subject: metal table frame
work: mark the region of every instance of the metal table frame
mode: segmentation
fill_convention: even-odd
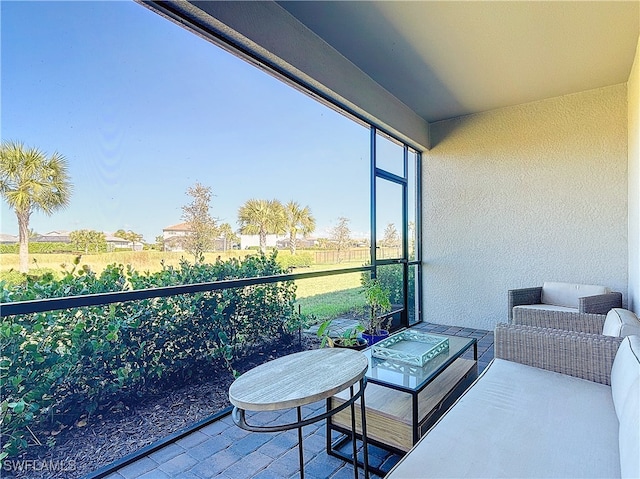
[[[350,407],[351,413],[351,436],[354,446],[354,478],[358,479],[358,465],[362,466],[365,479],[369,479],[369,464],[366,430],[366,407],[364,398],[367,381],[366,372],[370,364],[363,353],[348,349],[323,348],[310,350],[283,356],[255,367],[235,380],[229,389],[229,399],[233,406],[232,419],[236,425],[243,429],[253,432],[277,432],[298,429],[298,452],[300,468],[300,478],[304,479],[304,464],[303,427],[323,420],[330,421],[332,416]],[[285,422],[291,419],[280,419],[281,424],[260,425],[248,422],[246,412],[250,411],[257,418],[260,412],[294,410],[297,414],[295,422]],[[320,412],[313,412],[303,419],[302,407],[330,398],[335,394],[349,390],[349,394],[344,403]],[[365,434],[362,441],[365,455],[361,464],[356,454],[357,429],[356,424],[356,402],[359,398],[362,424]],[[349,433],[346,423],[344,429]]]
[[[237,407],[233,407],[232,416],[234,423],[243,429],[253,432],[280,432],[294,429],[298,429],[298,447],[300,470],[300,478],[304,479],[304,463],[303,440],[302,428],[313,423],[326,419],[350,406],[352,422],[351,437],[353,444],[353,456],[354,478],[358,479],[358,467],[359,463],[357,459],[355,413],[355,401],[360,398],[360,409],[363,434],[362,439],[364,454],[363,463],[362,465],[365,479],[369,479],[368,454],[366,431],[366,421],[364,393],[367,381],[366,375],[359,380],[359,387],[358,391],[354,393],[354,386],[350,385],[350,399],[336,408],[326,410],[324,413],[304,419],[302,417],[301,405],[296,407],[297,413],[297,422],[279,425],[267,426],[252,425],[246,422],[245,410]]]
[[[369,382],[410,394],[412,398],[413,444],[419,440],[418,401],[419,394],[438,376],[451,364],[457,359],[461,357],[473,346],[473,358],[477,363],[478,357],[478,346],[476,338],[464,338],[471,340],[471,344],[461,350],[448,361],[435,371],[432,378],[424,383],[420,388],[413,389],[379,380],[371,377],[365,379]],[[331,437],[331,432],[334,431],[344,433],[343,427],[332,425],[330,420],[327,420],[326,427],[327,453],[335,457],[345,460],[352,459],[338,449],[351,439],[349,436],[344,436],[333,441]],[[365,438],[366,434],[366,430],[363,426],[362,434],[356,434],[356,437],[360,437],[364,438],[363,443],[366,441],[382,448],[401,455],[407,454],[406,452],[391,446],[369,438]],[[384,476],[386,473],[378,468],[368,466],[369,469],[376,474]],[[331,407],[331,398],[327,398],[327,408]],[[355,419],[352,411],[352,431],[354,428]],[[363,417],[363,425],[364,427],[364,415]],[[354,441],[354,451],[356,449]]]

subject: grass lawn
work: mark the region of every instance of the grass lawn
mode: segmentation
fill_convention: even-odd
[[[355,312],[364,306],[364,296],[360,291],[360,281],[361,273],[357,272],[323,277],[296,280],[297,289],[296,293],[297,301],[303,314],[314,315],[320,321]],[[361,263],[342,263],[338,265],[314,265],[308,270],[315,271],[362,266]]]
[[[364,305],[364,298],[360,291],[360,282],[361,272],[297,280],[297,303],[304,314],[313,315],[320,321],[346,314],[352,313]],[[183,257],[190,262],[194,259],[185,253],[175,252],[143,251],[137,252],[124,251],[108,253],[82,255],[78,268],[88,264],[95,273],[101,273],[108,264],[129,264],[138,271],[156,272],[161,270],[161,264],[177,266]],[[59,273],[64,268],[70,270],[77,255],[73,254],[30,254],[31,272],[36,274],[48,271]],[[19,265],[19,258],[17,254],[1,254],[0,259],[0,279],[11,281],[10,269],[17,272]],[[294,272],[304,272],[328,270],[361,266],[363,262],[346,262],[338,264],[317,264],[310,267],[296,270]],[[223,260],[229,257],[246,256],[254,251],[235,251],[224,253],[205,253],[205,261],[214,262],[218,256]]]
[[[90,254],[82,254],[78,268],[87,265],[97,273],[101,273],[108,264],[129,264],[136,270],[142,272],[146,271],[155,272],[162,270],[161,261],[168,265],[177,266],[182,258],[193,263],[193,256],[183,252],[163,252],[150,250],[148,251],[121,251],[108,253]],[[58,272],[62,270],[63,264],[70,270],[77,255],[72,253],[52,254],[36,254],[29,254],[30,268],[35,273],[42,269]],[[0,272],[19,269],[19,254],[0,254]],[[219,255],[223,260],[232,257],[244,256],[253,252],[233,250],[226,253],[221,252],[215,253],[205,253],[206,262],[214,262]]]

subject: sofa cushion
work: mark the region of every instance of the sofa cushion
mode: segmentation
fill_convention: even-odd
[[[386,478],[463,477],[506,477],[511,478],[540,477],[619,477],[618,424],[612,400],[610,387],[600,384],[500,359],[494,359],[476,382],[394,468]]]
[[[621,470],[621,477],[626,478],[640,478],[640,377],[631,386],[628,396],[622,409],[622,413],[620,417],[619,443]]]
[[[623,407],[631,391],[631,387],[640,376],[640,336],[626,336],[618,348],[612,367],[611,374],[611,386],[613,401],[618,418],[621,418]]]
[[[609,288],[598,285],[593,285],[569,283],[557,282],[543,282],[541,299],[542,303],[579,309],[579,298],[587,296],[591,296],[603,294],[610,292]]]
[[[620,308],[614,308],[609,311],[604,322],[602,334],[607,336],[622,337],[633,335],[640,335],[640,319],[631,311]]]

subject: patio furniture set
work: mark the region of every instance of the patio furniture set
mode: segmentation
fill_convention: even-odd
[[[357,464],[363,466],[365,478],[371,469],[378,474],[385,475],[367,464],[367,442],[404,455],[386,478],[460,477],[640,477],[640,321],[634,313],[621,308],[621,295],[598,286],[561,283],[546,283],[541,287],[509,291],[509,324],[498,324],[494,331],[495,357],[478,378],[477,368],[477,344],[474,338],[445,337],[448,346],[438,351],[424,363],[413,364],[399,353],[400,362],[372,347],[357,355],[365,359],[342,364],[341,369],[351,370],[351,364],[365,365],[362,378],[356,373],[347,381],[324,389],[321,398],[327,401],[326,412],[320,419],[326,419],[327,453],[354,462],[354,476],[358,475]],[[245,408],[258,410],[266,407],[239,402],[231,396],[237,425],[248,427],[237,411]],[[355,438],[362,440],[363,462],[358,462]],[[310,421],[299,418],[299,422],[287,427],[301,427]],[[352,452],[342,446],[351,440]],[[360,414],[356,414],[354,405],[360,403]],[[274,408],[282,398],[273,399]],[[334,433],[343,434],[336,442]]]

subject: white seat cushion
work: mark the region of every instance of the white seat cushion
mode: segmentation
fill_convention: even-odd
[[[613,400],[616,412],[620,418],[623,407],[631,390],[631,386],[640,376],[640,336],[627,336],[620,345],[617,352],[612,366],[611,375],[611,387]]]
[[[434,477],[519,478],[620,477],[620,466],[618,448],[618,423],[612,400],[610,387],[592,382],[495,358],[478,380],[398,464],[386,478],[400,479]]]
[[[622,413],[620,417],[619,442],[621,470],[621,477],[626,478],[640,478],[640,377],[631,385],[629,394],[622,409]]]
[[[613,364],[611,374],[611,386],[614,405],[620,423],[619,434],[619,446],[622,477],[640,477],[640,336],[626,336],[620,345]]]
[[[610,310],[607,314],[603,328],[602,334],[607,336],[622,337],[633,335],[640,335],[640,319],[631,311],[620,308],[615,308]]]
[[[543,282],[541,299],[542,303],[573,308],[579,308],[579,298],[589,296],[604,294],[610,292],[609,288],[598,285],[593,285],[569,283],[557,282]]]

